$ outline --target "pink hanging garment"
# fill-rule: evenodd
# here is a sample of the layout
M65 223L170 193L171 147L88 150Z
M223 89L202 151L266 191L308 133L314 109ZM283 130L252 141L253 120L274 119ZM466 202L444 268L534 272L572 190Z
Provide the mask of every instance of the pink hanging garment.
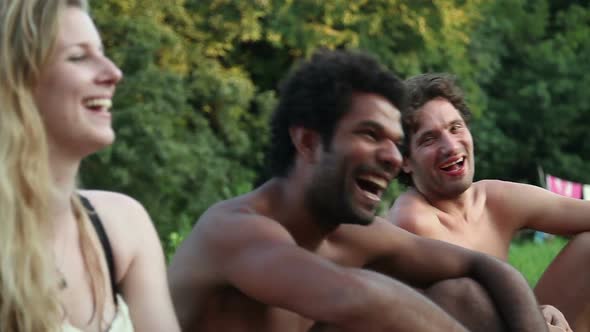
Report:
M569 181L558 178L550 175L546 175L546 181L548 189L552 192L565 196L578 199L582 199L582 184Z

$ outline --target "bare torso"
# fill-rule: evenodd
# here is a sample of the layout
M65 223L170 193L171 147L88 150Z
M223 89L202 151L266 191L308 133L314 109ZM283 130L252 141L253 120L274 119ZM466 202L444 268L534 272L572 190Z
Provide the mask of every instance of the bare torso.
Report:
M214 206L197 224L196 228L177 253L171 266L169 276L172 284L181 285L185 282L177 280L187 273L192 274L192 279L184 281L190 283L184 290L180 287L172 288L173 295L176 299L176 310L184 330L189 331L214 332L221 331L234 332L308 332L314 324L312 320L275 306L269 306L245 294L237 288L219 272L220 267L205 243L210 239L205 237L213 226L213 220L227 219L242 214L252 214L266 217L268 222L280 227L285 232L289 232L273 217L276 213L277 205L266 191L239 197ZM365 263L363 255L353 255L339 243L335 243L326 237L320 240L314 248L305 248L310 252L327 259L341 266L360 267ZM250 225L246 221L238 227L224 229L229 242L232 235L228 232L238 232L249 227L258 227ZM190 261L193 266L189 271L179 265L186 265ZM268 271L271 276L276 272Z
M419 225L410 225L398 224L403 227L418 235L447 242L473 250L483 252L507 261L510 242L516 230L512 228L513 223L506 220L509 216L498 200L486 190L486 181L481 181L473 184L467 201L463 213L450 214L432 205L419 193L414 190L409 191L401 196L395 204L404 209L403 205L409 204L412 208L401 213L411 213ZM390 220L396 221L397 217L390 216Z

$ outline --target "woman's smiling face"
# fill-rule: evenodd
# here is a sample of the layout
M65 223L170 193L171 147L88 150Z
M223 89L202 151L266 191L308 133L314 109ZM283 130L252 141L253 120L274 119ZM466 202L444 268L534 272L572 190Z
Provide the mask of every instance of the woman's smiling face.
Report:
M122 77L121 71L104 55L100 36L92 20L84 10L74 7L68 7L63 12L59 21L57 38L53 52L48 62L42 69L40 78L34 89L35 102L43 119L46 130L51 154L58 152L81 158L111 144L115 137L111 124L111 101L117 84Z

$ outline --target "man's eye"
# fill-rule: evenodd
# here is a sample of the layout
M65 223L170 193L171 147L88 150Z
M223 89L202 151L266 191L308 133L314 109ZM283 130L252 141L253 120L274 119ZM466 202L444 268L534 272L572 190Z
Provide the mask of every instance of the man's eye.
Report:
M421 146L422 145L429 145L433 143L434 142L434 138L431 136L429 136L424 138L420 141Z
M463 127L462 126L461 124L455 124L451 126L451 132L456 132Z
M361 134L366 137L372 140L376 140L377 138L377 134L373 131L367 130L369 131L362 131Z

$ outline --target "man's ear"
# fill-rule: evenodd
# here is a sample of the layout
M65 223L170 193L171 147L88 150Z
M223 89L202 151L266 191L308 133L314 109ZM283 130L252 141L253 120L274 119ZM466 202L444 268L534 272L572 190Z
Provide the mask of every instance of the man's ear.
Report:
M404 156L402 163L402 168L403 172L408 173L406 174L410 174L412 173L412 169L409 163L409 160L407 156Z
M321 138L318 132L314 130L300 126L299 126L289 128L289 133L294 146L298 154L306 161L312 163L317 159L317 153L318 149L321 149Z

